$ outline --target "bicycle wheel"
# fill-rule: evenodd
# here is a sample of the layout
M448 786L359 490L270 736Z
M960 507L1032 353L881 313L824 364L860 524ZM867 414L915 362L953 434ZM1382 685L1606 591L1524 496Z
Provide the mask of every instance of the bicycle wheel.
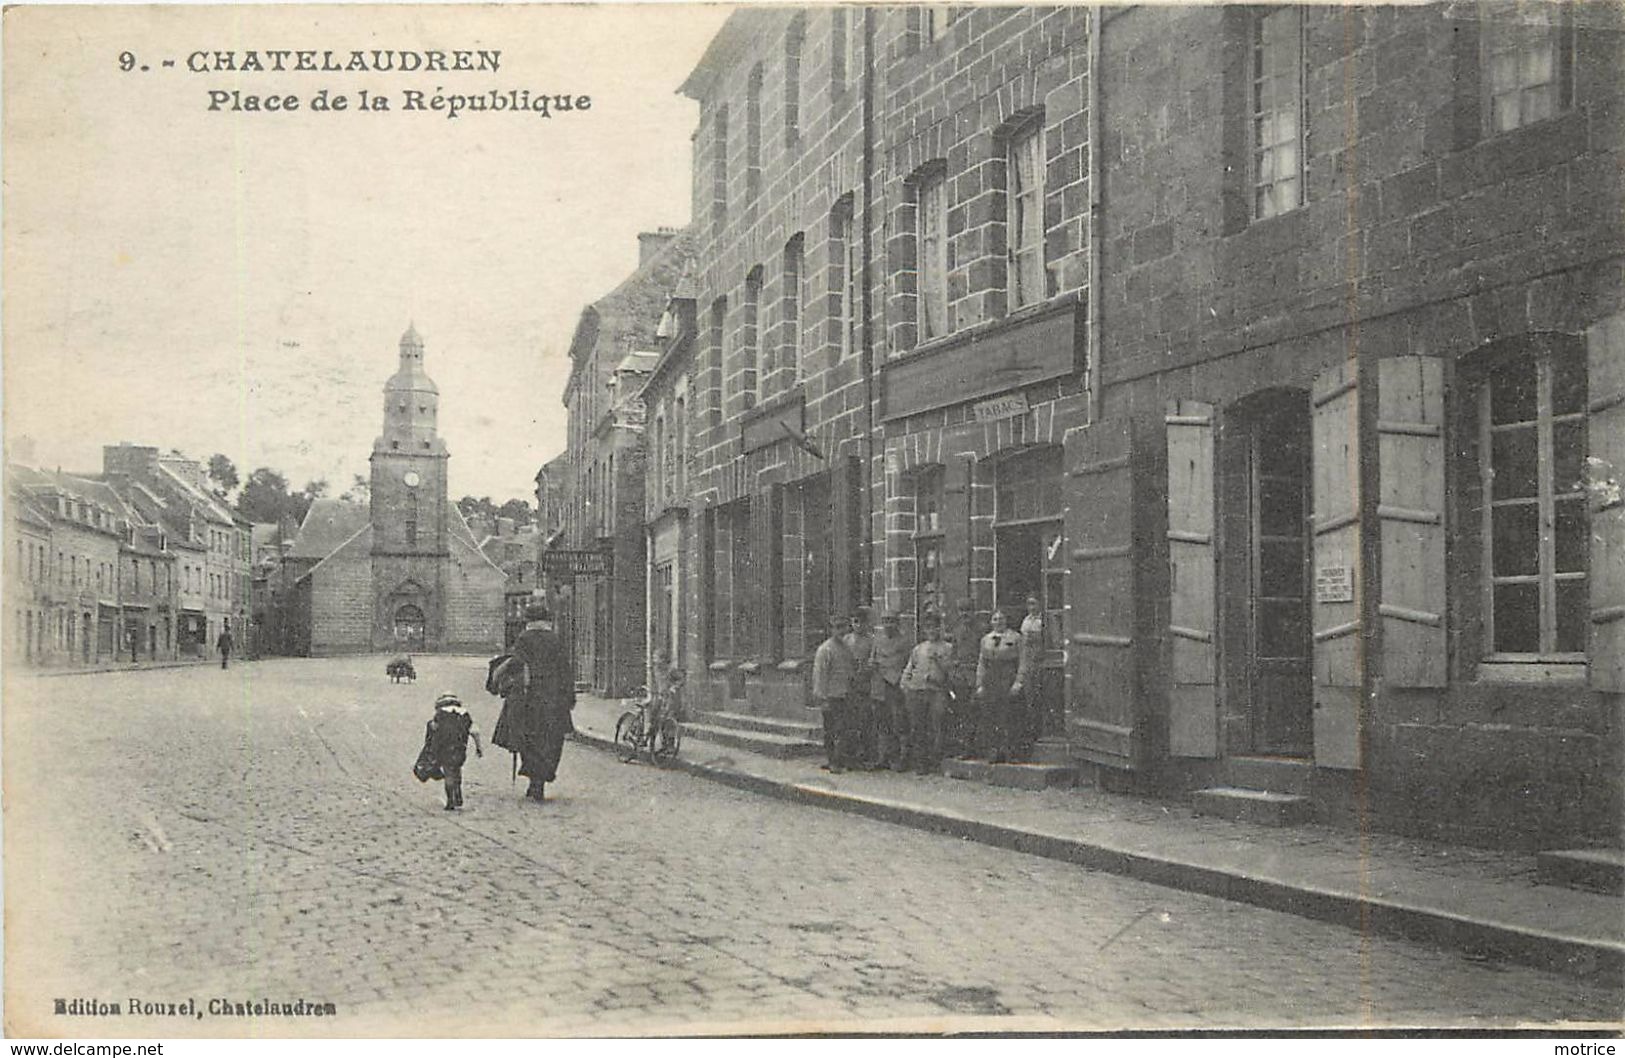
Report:
M656 761L668 762L676 758L679 751L681 738L681 727L676 719L668 716L662 720L654 741L653 756Z
M641 713L635 710L624 711L617 721L614 739L623 762L630 761L636 757L643 737Z

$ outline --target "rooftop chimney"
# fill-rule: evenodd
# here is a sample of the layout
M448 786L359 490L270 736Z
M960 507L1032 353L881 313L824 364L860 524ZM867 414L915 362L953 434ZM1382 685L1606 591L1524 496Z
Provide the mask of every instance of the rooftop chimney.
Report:
M678 229L667 227L661 227L657 231L640 233L638 237L639 243L639 257L638 268L644 267L655 257L679 234Z

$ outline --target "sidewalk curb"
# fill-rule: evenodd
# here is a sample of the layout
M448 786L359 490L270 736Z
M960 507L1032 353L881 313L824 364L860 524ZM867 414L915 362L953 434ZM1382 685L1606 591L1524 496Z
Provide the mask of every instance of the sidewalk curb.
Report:
M1625 976L1625 944L1500 923L1396 900L1309 887L1142 852L1120 849L1080 839L978 820L944 810L928 809L861 794L845 793L677 759L666 767L745 791L803 805L844 812L1046 858L1164 886L1352 928L1359 931L1440 945L1492 960L1504 960L1574 975ZM619 752L614 741L578 730L570 736L577 742L605 752Z
M215 660L179 661L166 661L154 663L128 663L91 668L53 669L23 669L20 674L31 677L44 678L55 678L77 676L154 671L181 668L207 667L219 663Z

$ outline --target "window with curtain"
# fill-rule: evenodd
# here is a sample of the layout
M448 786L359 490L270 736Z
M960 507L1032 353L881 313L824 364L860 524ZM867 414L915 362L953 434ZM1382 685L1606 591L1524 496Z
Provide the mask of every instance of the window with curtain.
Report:
M1034 304L1048 296L1044 251L1043 215L1044 211L1044 148L1042 115L1038 115L1016 130L1007 142L1007 232L1010 304L1013 309Z
M1263 219L1296 209L1305 202L1303 172L1304 144L1303 11L1298 8L1280 8L1254 17L1252 37L1252 141L1254 218Z
M949 330L948 316L946 202L945 174L939 170L921 176L916 182L919 325L920 340L924 341L945 335Z
M1572 103L1573 34L1565 22L1565 14L1559 5L1523 3L1497 11L1499 16L1485 23L1482 34L1484 79L1487 97L1486 116L1490 133L1505 132L1552 117Z

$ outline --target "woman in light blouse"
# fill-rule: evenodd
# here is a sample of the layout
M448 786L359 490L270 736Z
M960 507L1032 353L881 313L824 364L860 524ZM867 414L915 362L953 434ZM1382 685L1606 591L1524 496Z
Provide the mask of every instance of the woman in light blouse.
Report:
M993 763L1002 763L1010 759L1012 751L1012 711L1015 706L1012 687L1018 682L1022 645L1021 633L1010 629L1006 615L1002 611L994 610L991 616L991 631L982 639L977 664L977 696L980 703L979 734L986 757Z

